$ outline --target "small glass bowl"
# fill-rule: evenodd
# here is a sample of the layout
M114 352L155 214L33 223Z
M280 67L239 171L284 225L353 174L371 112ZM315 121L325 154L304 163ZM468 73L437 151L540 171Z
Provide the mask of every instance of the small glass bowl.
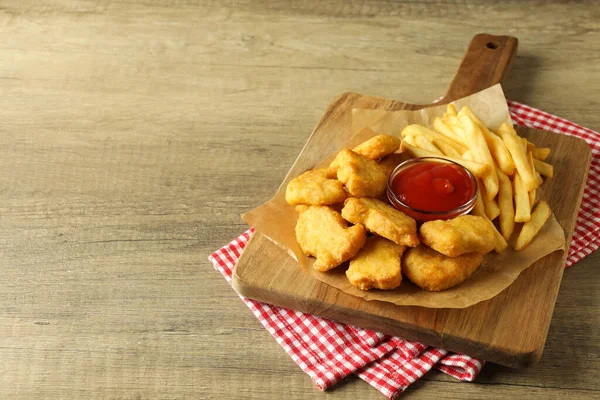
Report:
M410 159L401 163L393 170L388 179L387 184L387 197L391 204L397 209L421 223L433 220L448 220L469 213L474 207L478 193L478 187L476 179L470 171L458 163L441 158L435 157L423 157ZM452 164L457 166L466 172L470 179L474 192L473 196L464 204L459 207L445 211L434 211L422 210L409 206L401 201L392 190L392 183L400 171L423 162L434 162L442 164Z

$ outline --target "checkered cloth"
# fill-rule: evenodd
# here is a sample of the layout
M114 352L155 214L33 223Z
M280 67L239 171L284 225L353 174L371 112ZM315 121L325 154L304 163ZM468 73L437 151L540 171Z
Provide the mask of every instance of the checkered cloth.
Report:
M433 368L437 369L462 381L473 381L484 365L484 361L469 356L427 346L423 344L336 322L308 314L251 300L241 297L261 323L297 364L314 382L320 390L325 390L350 374L354 374L391 399L396 398L411 384ZM599 207L600 169L600 134L563 119L515 102L508 102L511 116L517 124L582 138L591 146L593 155L592 163L568 256L566 266L570 266L596 250L600 244L600 211ZM252 228L208 257L214 266L230 284L233 269L253 232Z

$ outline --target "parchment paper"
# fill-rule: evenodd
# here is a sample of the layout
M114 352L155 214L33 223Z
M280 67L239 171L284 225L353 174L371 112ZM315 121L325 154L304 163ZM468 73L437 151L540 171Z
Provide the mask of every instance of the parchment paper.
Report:
M297 217L294 207L287 204L284 190L270 201L244 215L244 220L284 250L297 261L302 271L319 280L352 295L366 299L390 302L399 305L412 305L434 308L464 308L494 297L514 282L520 273L539 259L555 251L565 249L564 232L553 214L531 244L520 252L514 251L511 247L518 234L517 230L503 254L490 253L485 257L482 265L471 277L461 284L441 292L430 292L420 289L404 277L399 288L388 291L373 290L364 292L352 286L345 277L346 263L329 272L320 272L313 269L314 258L305 255L296 241L295 228ZM399 136L403 128L409 124L416 123L431 127L434 117L443 115L446 105L414 111L390 111L357 109L353 109L352 132L359 132L364 126L369 126L377 133L385 133ZM468 104L486 125L495 130L505 121L511 123L505 97L499 84L483 91L455 102L457 109ZM374 135L359 133L354 135L340 148L347 147L351 148ZM317 167L328 165L335 155L322 155L327 158Z

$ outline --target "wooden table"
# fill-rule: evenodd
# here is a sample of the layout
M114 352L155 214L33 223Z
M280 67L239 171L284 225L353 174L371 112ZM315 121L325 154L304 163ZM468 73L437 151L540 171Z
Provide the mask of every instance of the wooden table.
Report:
M0 90L0 167L3 178L0 184L0 398L22 399L39 398L382 398L378 392L353 377L324 394L320 392L267 333L207 260L207 255L246 229L239 215L265 201L274 193L329 101L340 92L353 91L424 104L443 94L472 35L482 31L519 37L519 53L505 85L507 96L598 130L600 126L600 56L600 6L592 2L569 6L544 2L462 2L460 8L443 1L420 2L366 1L313 2L125 1L7 1L0 1ZM600 260L597 252L565 273L544 356L539 364L521 372L488 364L476 382L467 385L434 371L409 389L405 398L597 398L600 394L600 282L594 267Z

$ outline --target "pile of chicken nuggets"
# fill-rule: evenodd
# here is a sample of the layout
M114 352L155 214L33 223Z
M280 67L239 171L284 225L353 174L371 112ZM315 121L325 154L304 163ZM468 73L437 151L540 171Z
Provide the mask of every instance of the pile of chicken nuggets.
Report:
M484 254L494 249L494 230L484 218L471 215L461 216L449 221L433 221L424 223L418 231L416 221L389 204L385 197L388 177L396 166L412 156L397 152L401 144L400 139L389 135L376 135L353 149L346 148L340 151L329 167L307 171L289 182L286 192L286 202L295 206L299 215L295 231L297 240L305 254L315 257L314 269L325 272L349 262L346 276L352 285L363 290L375 289L390 290L400 286L403 274L419 287L431 291L440 291L458 284L468 278L482 262Z
M418 287L430 291L441 291L462 283L482 264L485 255L493 250L500 253L506 249L517 224L522 223L514 248L517 252L528 246L552 214L547 202L538 201L536 189L544 182L542 176L552 178L553 166L544 161L550 153L550 148L539 148L518 134L509 124L504 123L495 131L489 130L467 105L459 111L450 103L443 118L436 118L432 129L415 124L405 127L401 134L403 139L383 134L377 135L367 126L361 133L374 136L353 149L343 148L328 167L307 171L289 182L286 192L286 201L295 207L299 214L295 232L297 241L306 255L315 256L314 269L325 272L349 262L346 275L351 284L362 290L376 289L389 290L400 286L403 274ZM388 178L397 165L413 157L438 157L460 164L476 177L479 190L471 215L464 215L448 220L436 220L425 222L419 227L414 219L389 204L386 195Z

